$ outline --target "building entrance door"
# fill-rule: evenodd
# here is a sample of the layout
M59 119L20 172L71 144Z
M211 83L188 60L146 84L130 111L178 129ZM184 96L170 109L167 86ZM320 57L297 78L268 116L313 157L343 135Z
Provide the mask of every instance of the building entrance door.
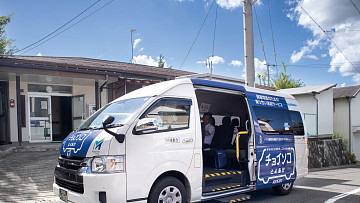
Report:
M29 112L30 120L29 118L30 124L30 142L48 142L52 141L52 126L51 103L51 96L35 95L29 95Z
M1 82L0 80L0 144L7 144L10 142L9 133L9 129L8 114L9 110L8 99L9 101L8 92L8 83L6 82Z

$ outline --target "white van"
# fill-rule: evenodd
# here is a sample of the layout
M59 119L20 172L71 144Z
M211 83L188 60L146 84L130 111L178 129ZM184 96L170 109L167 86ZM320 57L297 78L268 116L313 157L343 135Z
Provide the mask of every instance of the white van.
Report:
M275 192L282 195L290 193L295 179L302 177L308 172L308 153L306 131L298 104L292 96L264 90L208 80L186 78L163 82L142 88L122 96L99 110L63 141L58 164L55 169L53 191L64 201L73 202L197 202L215 199L221 202L236 202L249 199L247 192L269 187L273 187ZM201 121L202 115L208 111L216 118L215 133L210 146L204 147L204 126Z

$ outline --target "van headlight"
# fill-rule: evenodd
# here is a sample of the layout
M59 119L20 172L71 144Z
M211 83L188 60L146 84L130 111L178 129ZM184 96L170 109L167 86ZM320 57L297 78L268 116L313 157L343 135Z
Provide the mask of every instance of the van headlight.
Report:
M124 156L97 156L99 157L94 157L91 164L91 171L95 173L120 173L125 171L124 162Z

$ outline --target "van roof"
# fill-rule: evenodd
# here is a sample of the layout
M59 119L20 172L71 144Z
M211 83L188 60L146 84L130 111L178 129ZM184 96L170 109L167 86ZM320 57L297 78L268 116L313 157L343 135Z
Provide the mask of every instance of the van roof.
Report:
M142 97L150 97L163 94L163 93L176 86L182 84L192 84L205 86L214 87L239 91L246 91L265 94L277 96L286 98L290 99L294 99L294 97L290 95L276 92L262 89L244 86L235 84L209 80L204 79L192 78L193 79L185 78L171 80L147 86L128 93L121 97L113 101L114 102L127 99Z

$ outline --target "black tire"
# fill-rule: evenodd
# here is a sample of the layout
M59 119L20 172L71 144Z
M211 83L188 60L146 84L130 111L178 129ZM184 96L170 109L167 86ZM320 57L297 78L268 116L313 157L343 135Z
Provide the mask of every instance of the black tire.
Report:
M285 195L289 194L292 190L293 186L293 182L289 183L287 183L276 186L273 187L273 190L275 194L280 195Z
M158 180L153 187L150 192L149 198L148 199L148 203L161 203L165 202L169 199L174 203L185 203L187 202L187 198L186 189L184 185L181 181L176 178L172 177L165 177Z

